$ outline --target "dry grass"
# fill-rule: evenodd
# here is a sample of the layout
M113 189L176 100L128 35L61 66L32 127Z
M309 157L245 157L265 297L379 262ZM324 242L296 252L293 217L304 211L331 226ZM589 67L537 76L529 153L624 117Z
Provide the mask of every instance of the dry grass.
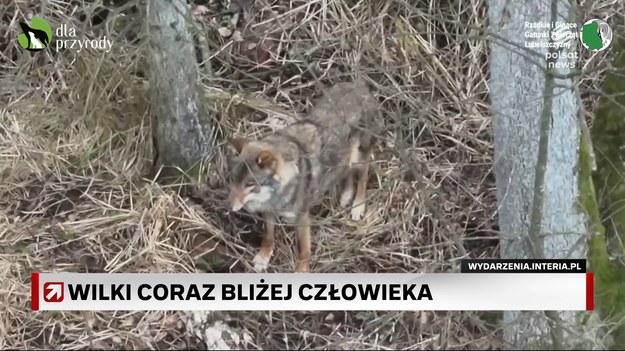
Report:
M153 155L146 80L143 74L145 42L141 40L143 31L128 2L120 13L111 13L99 27L79 20L82 12L93 18L97 3L52 1L42 7L11 0L0 5L6 27L0 28L0 107L0 292L0 348L205 348L186 328L188 313L142 312L131 313L31 312L29 306L29 272L145 272L246 271L259 243L260 222L251 215L229 213L224 203L225 145L206 171L209 196L200 204L148 179ZM216 17L213 4L201 11L215 78L207 82L207 95L212 96L223 134L255 133L285 124L284 114L305 112L318 92L316 81L327 83L348 79L357 71L374 86L384 111L382 142L376 155L369 211L364 223L348 222L334 199L329 198L315 210L314 272L434 272L455 270L455 261L466 254L475 257L497 256L496 202L493 183L486 64L487 45L477 29L485 23L484 0L431 2L391 1L335 1L273 0L271 12L259 4L238 20L240 29L252 18L258 26L252 32L268 41L255 40L274 55L272 64L251 69L240 56L241 44L220 36L209 20ZM237 345L243 348L344 348L469 349L498 348L498 332L487 324L488 316L470 312L432 313L421 315L415 311L336 313L294 312L212 313L211 320L224 321L241 339ZM26 53L15 42L18 21L42 12L54 29L64 23L75 27L79 36L114 39L111 53L94 50ZM280 231L271 271L290 271L294 265L294 236ZM249 97L243 101L215 98L233 94ZM593 9L596 13L607 12L613 5Z

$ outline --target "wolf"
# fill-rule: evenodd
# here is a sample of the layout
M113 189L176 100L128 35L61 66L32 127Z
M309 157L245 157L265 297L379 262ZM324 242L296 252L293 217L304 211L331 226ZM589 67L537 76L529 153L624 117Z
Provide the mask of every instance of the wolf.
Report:
M360 80L354 82L341 82L332 86L317 100L305 117L281 129L259 138L235 137L229 140L236 153L231 166L229 185L229 203L233 211L245 210L251 213L263 214L265 229L260 248L253 260L255 271L265 271L273 253L275 225L278 219L296 227L299 255L295 272L309 272L311 257L311 232L310 209L330 191L341 185L339 203L344 208L351 208L350 215L352 220L358 221L364 219L366 208L367 185L370 169L370 161L377 140L373 129L380 111L375 97L364 81Z
M19 24L23 32L27 36L28 42L26 49L29 50L40 50L46 47L49 43L49 39L47 34L42 30L35 29L23 22L20 22Z

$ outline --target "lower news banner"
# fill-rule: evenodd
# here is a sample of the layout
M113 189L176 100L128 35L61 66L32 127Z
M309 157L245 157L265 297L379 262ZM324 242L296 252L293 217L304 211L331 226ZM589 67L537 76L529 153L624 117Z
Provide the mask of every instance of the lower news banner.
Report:
M308 273L304 274L282 273L180 273L31 273L31 304L33 310L95 311L178 310L217 310L221 311L262 310L289 311L377 310L492 310L592 310L594 298L592 274L548 273L475 273L471 274L457 273Z

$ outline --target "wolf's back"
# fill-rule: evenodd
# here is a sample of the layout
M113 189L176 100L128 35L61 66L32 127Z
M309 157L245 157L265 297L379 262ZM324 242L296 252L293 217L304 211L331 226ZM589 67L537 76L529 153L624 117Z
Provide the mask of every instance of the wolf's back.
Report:
M314 120L320 125L321 129L322 144L328 147L340 146L348 140L350 132L353 128L366 128L370 123L371 116L375 113L377 106L373 96L366 84L362 81L339 83L329 88L318 101L310 112L309 117Z
M360 81L354 82L345 82L334 85L325 92L322 97L318 99L310 113L310 117L325 127L331 128L346 125L357 125L364 111L373 109L373 97L370 91L364 82Z

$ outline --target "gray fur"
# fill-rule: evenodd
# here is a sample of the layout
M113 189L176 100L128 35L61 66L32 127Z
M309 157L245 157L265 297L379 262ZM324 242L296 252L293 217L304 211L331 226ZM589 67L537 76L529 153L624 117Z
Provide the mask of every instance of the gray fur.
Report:
M244 160L248 165L244 174L240 174L234 181L242 185L249 178L256 178L260 183L265 182L272 197L264 202L252 201L244 206L246 210L254 212L272 212L280 216L294 212L298 214L305 212L335 185L347 176L350 166L343 163L349 148L351 138L361 138L361 153L368 153L374 144L374 138L369 130L377 111L376 101L366 85L362 82L354 83L339 83L330 88L316 103L306 118L254 142L258 150L265 149L279 155L287 162L296 161L300 173L285 184L265 180L267 176L254 162L254 157ZM244 168L239 168L238 173Z

